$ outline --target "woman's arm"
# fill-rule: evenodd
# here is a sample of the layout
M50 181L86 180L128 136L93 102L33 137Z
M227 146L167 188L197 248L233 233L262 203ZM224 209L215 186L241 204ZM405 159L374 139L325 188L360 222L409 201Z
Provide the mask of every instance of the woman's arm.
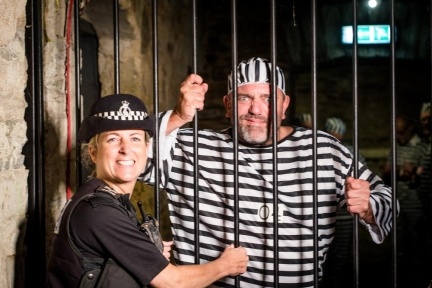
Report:
M247 267L248 259L245 248L241 247L235 248L232 244L225 249L220 258L208 263L197 265L185 265L177 266L170 264L163 270L150 282L151 286L156 288L169 287L169 288L173 287L180 288L185 287L189 288L200 287L206 287L219 279L228 276L235 276L244 273Z

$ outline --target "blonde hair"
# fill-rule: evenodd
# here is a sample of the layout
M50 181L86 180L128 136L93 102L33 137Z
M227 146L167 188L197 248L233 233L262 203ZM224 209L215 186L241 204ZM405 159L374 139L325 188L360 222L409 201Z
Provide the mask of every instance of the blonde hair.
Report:
M80 152L81 150L81 162L84 166L90 173L89 177L96 177L96 165L93 161L90 154L90 149L91 149L95 152L98 148L98 143L99 135L101 134L97 134L91 138L90 139L87 143L83 143L82 142ZM148 143L151 141L151 137L148 131L144 130L145 134L145 142Z

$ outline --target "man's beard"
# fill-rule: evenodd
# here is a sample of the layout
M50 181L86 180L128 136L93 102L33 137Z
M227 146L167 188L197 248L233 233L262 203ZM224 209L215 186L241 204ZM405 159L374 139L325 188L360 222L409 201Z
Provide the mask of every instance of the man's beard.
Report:
M268 125L264 127L266 128L249 125L245 125L239 124L238 131L238 135L240 142L247 143L245 144L260 145L264 145L268 144L270 136L270 128L269 130ZM239 120L246 120L252 116L247 115L239 117ZM259 117L254 117L257 118Z

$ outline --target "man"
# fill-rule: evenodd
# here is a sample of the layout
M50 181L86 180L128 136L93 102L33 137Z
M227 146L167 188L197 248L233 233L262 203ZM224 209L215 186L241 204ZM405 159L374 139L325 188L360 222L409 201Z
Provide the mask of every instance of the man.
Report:
M426 287L423 270L424 266L421 260L424 254L421 234L424 229L422 220L423 216L422 205L417 192L417 178L416 171L420 165L421 153L420 138L416 133L413 120L403 115L397 115L395 119L396 145L396 156L397 172L396 176L397 190L397 196L400 203L401 212L398 221L398 260L399 262L398 283L403 286L412 284L416 287ZM391 163L391 155L390 155L385 167L383 178L390 179Z
M397 172L398 198L401 203L401 211L404 213L408 213L414 217L413 220L418 219L420 203L416 191L416 171L420 164L420 146L421 138L416 133L413 121L404 115L397 115L395 121L397 157ZM389 179L391 168L391 156L390 154L384 170L383 178Z
M319 210L318 253L319 267L314 267L313 242L314 237L313 226L313 182L312 131L296 127L280 126L291 99L285 93L285 80L282 70L277 66L277 126L274 130L278 140L278 167L273 171L273 163L270 79L271 64L263 58L252 58L239 64L237 71L237 83L233 83L232 74L228 78L228 92L223 99L226 109L226 117L232 118L234 101L238 102L238 163L239 179L238 203L239 237L240 245L248 250L249 264L247 271L240 277L240 287L274 287L276 282L286 287L312 287L314 282L314 268L322 275L322 265L333 237L337 207L347 203L348 211L359 215L375 242L380 243L391 229L391 190L375 175L364 167L360 168L361 180L350 177L353 165L351 153L331 136L320 133L318 138L319 146L318 178ZM222 131L200 130L198 136L198 155L194 155L192 130L179 128L193 119L197 110L202 110L208 86L199 75L191 75L181 84L179 100L174 110L161 114L162 185L168 193L170 214L174 239L174 258L180 263L194 263L194 182L199 181L199 245L201 262L212 260L224 245L234 240L234 201L233 132L232 127ZM279 263L274 263L273 198L274 194L273 173L278 174L278 225ZM227 277L214 283L214 287L233 287L235 279ZM193 165L196 160L199 166L199 179L194 179ZM279 267L279 279L273 279L274 264ZM232 91L233 84L238 86L238 99L234 98ZM147 182L151 175L142 175Z
M432 287L432 264L430 260L432 256L432 204L431 193L432 195L431 182L432 175L431 168L431 160L432 162L431 151L431 102L422 103L420 114L421 131L420 154L421 154L420 165L417 169L417 181L418 185L417 190L419 199L422 205L422 213L423 221L419 230L421 234L422 244L424 248L421 249L424 263L422 266L425 276L424 278L428 280L431 284L429 287Z

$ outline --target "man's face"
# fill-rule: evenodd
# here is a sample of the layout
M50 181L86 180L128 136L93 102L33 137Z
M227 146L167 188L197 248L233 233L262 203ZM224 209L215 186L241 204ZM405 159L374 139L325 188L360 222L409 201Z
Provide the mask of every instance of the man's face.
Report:
M255 83L253 84L248 84L238 87L238 117L239 129L238 136L240 141L248 144L257 145L267 145L272 143L271 126L271 104L270 85L265 83ZM277 92L277 130L280 126L282 121L285 117L285 112L289 104L289 98L278 87ZM227 112L225 116L232 119L232 111L233 107L232 102L232 93L224 97L224 102Z
M400 145L404 145L407 144L412 137L413 135L413 129L414 127L404 118L400 117L396 118L395 128L396 132L396 140Z

